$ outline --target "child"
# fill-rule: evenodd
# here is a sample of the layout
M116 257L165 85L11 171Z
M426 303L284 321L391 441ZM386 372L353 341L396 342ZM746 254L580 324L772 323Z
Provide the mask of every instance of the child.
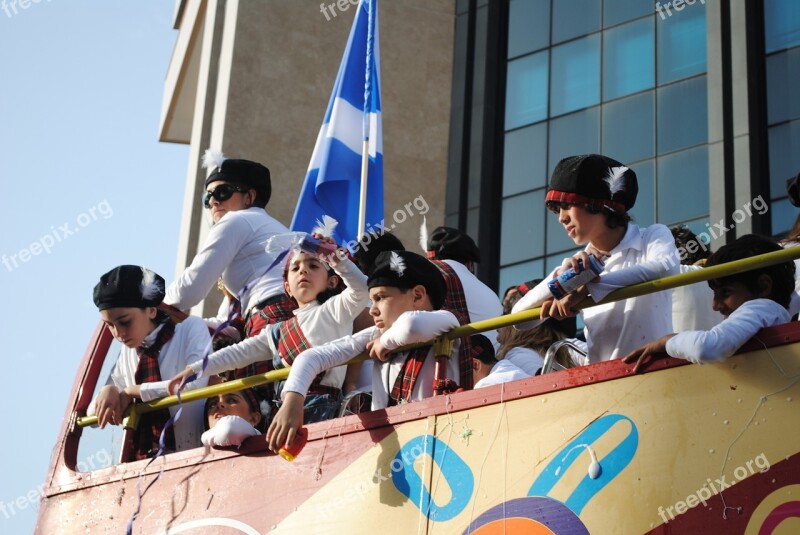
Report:
M677 332L689 330L709 330L719 323L722 319L711 307L713 293L704 282L682 286L672 289L672 312L673 330ZM681 253L679 270L681 274L703 269L710 252L706 243L700 239L686 226L680 225L671 228L677 249Z
M291 319L269 326L258 335L214 353L209 357L205 374L215 374L265 360L272 360L278 367L291 366L302 351L352 333L353 320L367 306L368 296L366 278L349 259L335 254L327 258L333 268L329 270L322 260L298 250L289 256L284 273L285 292L299 305ZM311 421L321 421L335 416L341 399L341 390L346 372L345 367L337 367L316 378L306 401L306 417ZM203 361L196 361L173 378L169 385L171 391L185 378L200 372ZM336 295L341 278L348 288Z
M139 266L122 265L104 274L94 289L94 302L100 312L101 317L116 339L124 345L109 378L92 405L101 428L108 424L117 425L121 423L124 412L133 400L151 401L168 395L167 384L162 378L172 376L191 362L202 358L210 344L210 334L202 319L191 316L177 325L164 313L156 308L164 298L164 279L152 271ZM182 415L166 435L167 447L170 451L183 450L199 446L202 429L201 419L203 406L200 402L184 403ZM158 451L160 434L169 417L177 411L177 406L159 411L143 414L134 436L134 451L128 461L150 457ZM192 388L205 386L208 380L204 379L193 384Z
M473 376L475 389L530 377L533 375L526 372L507 359L496 360L494 348L490 341L484 335L472 335L473 357Z
M376 361L373 369L372 408L376 410L406 402L419 400L433 395L435 362L431 346L389 355L390 351L407 344L427 341L460 325L452 312L440 310L445 298L445 285L439 270L425 258L407 251L381 252L368 279L372 304L370 309L375 325L358 333L306 351L292 369L283 391L283 404L270 425L267 438L271 449L276 452L285 443L290 446L295 433L303 424L303 399L314 377L323 370L343 364L367 349ZM458 344L456 340L446 367L447 380L453 381L459 378Z
M586 246L586 250L567 260L514 306L513 313L542 305L541 319L553 317L559 319L577 315L574 306L589 295L596 303L613 291L634 284L679 273L677 263L664 261L678 256L671 233L666 226L658 224L642 229L632 222L628 213L635 203L638 187L635 173L615 160L599 154L566 157L555 167L546 198L546 207L558 215L559 221L576 244ZM621 358L644 341L657 338L672 331L671 292L663 291L656 293L592 307L582 311L590 362ZM556 301L550 293L547 282L569 267L578 270L578 259L586 266L590 254L599 258L607 255L601 276L575 292Z
M708 281L714 293L712 307L726 318L709 331L690 331L669 334L633 351L625 357L625 362L636 362L635 371L639 371L648 359L660 353L697 363L718 362L726 359L762 328L788 322L791 318L787 310L794 287L795 267L792 261ZM766 253L781 250L780 246L770 239L752 234L741 237L729 245L723 246L708 259L706 266L717 265Z
M203 445L210 446L239 446L246 437L262 434L257 428L262 421L260 405L253 389L244 389L239 391L213 397L206 399L204 417L205 431L201 438Z

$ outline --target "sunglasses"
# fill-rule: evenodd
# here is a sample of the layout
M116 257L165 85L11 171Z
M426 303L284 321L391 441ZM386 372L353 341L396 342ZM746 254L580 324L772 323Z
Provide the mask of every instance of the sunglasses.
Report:
M230 184L222 184L211 191L206 191L203 196L203 203L205 208L210 208L210 200L212 197L218 201L223 202L231 198L235 192L246 193L248 189L238 186Z

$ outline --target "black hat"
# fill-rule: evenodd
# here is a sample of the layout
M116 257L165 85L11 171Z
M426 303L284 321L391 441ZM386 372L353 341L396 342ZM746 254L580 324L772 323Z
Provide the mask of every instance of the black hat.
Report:
M115 268L102 276L99 283L95 286L93 294L94 303L100 311L112 308L126 308L133 307L138 308L155 307L163 301L165 294L165 281L161 276L146 268L133 265L123 265Z
M440 309L444 302L446 289L444 280L439 269L425 258L415 253L407 251L387 251L379 254L375 262L375 266L368 278L367 283L369 289L380 286L387 286L407 290L419 285L425 287L434 310Z
M205 187L215 181L225 181L241 185L256 190L256 205L266 208L271 196L271 179L269 169L260 163L243 159L227 159L221 152L208 149L203 157L203 167L212 170L205 182Z
M458 261L463 263L469 261L476 262L480 262L480 251L472 238L465 233L457 229L444 226L438 226L431 234L427 242L427 254L428 258L441 260L450 259Z
M403 244L397 237L390 233L385 232L377 235L371 233L362 235L358 242L354 255L355 259L366 275L369 275L375 263L376 258L381 252L388 251L395 251L406 250Z
M557 165L553 173L546 197L546 205L550 208L552 203L569 203L597 210L604 208L617 213L625 213L633 207L638 193L638 185L635 172L613 159L596 154L565 157Z
M789 197L790 202L796 207L800 207L800 172L798 175L787 180L786 187L787 193Z

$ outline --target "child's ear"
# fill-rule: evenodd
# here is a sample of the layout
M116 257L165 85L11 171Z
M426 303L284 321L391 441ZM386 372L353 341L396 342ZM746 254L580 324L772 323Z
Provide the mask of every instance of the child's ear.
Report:
M248 417L249 422L253 427L257 427L260 422L262 418L261 412L253 411L249 413L249 419Z
M284 280L283 284L285 292L289 297L292 297L292 295L289 288L288 280Z
M155 319L157 315L157 308L155 307L147 307L145 310L146 316L147 314L148 319L152 320L156 320Z
M474 372L475 372L479 371L481 362L477 359L476 358L472 358L472 368Z
M338 286L339 282L340 279L339 279L338 275L332 275L328 277L327 289L334 289Z
M422 302L427 294L425 287L421 285L417 285L411 289L413 301L415 306L415 308L424 304Z
M772 279L769 275L764 273L760 275L757 280L758 296L764 298L769 298L772 294L773 283Z

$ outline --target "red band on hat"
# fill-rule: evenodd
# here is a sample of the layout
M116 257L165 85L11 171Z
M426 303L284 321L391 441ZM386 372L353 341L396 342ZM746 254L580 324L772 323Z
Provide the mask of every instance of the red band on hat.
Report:
M432 250L428 250L427 252L426 250L426 257L431 260L436 259L436 251Z
M603 208L607 208L615 212L624 213L627 211L624 205L618 202L606 199L594 199L574 193L551 190L547 192L545 200L546 204L550 202L557 202L581 206L595 210L599 210Z

